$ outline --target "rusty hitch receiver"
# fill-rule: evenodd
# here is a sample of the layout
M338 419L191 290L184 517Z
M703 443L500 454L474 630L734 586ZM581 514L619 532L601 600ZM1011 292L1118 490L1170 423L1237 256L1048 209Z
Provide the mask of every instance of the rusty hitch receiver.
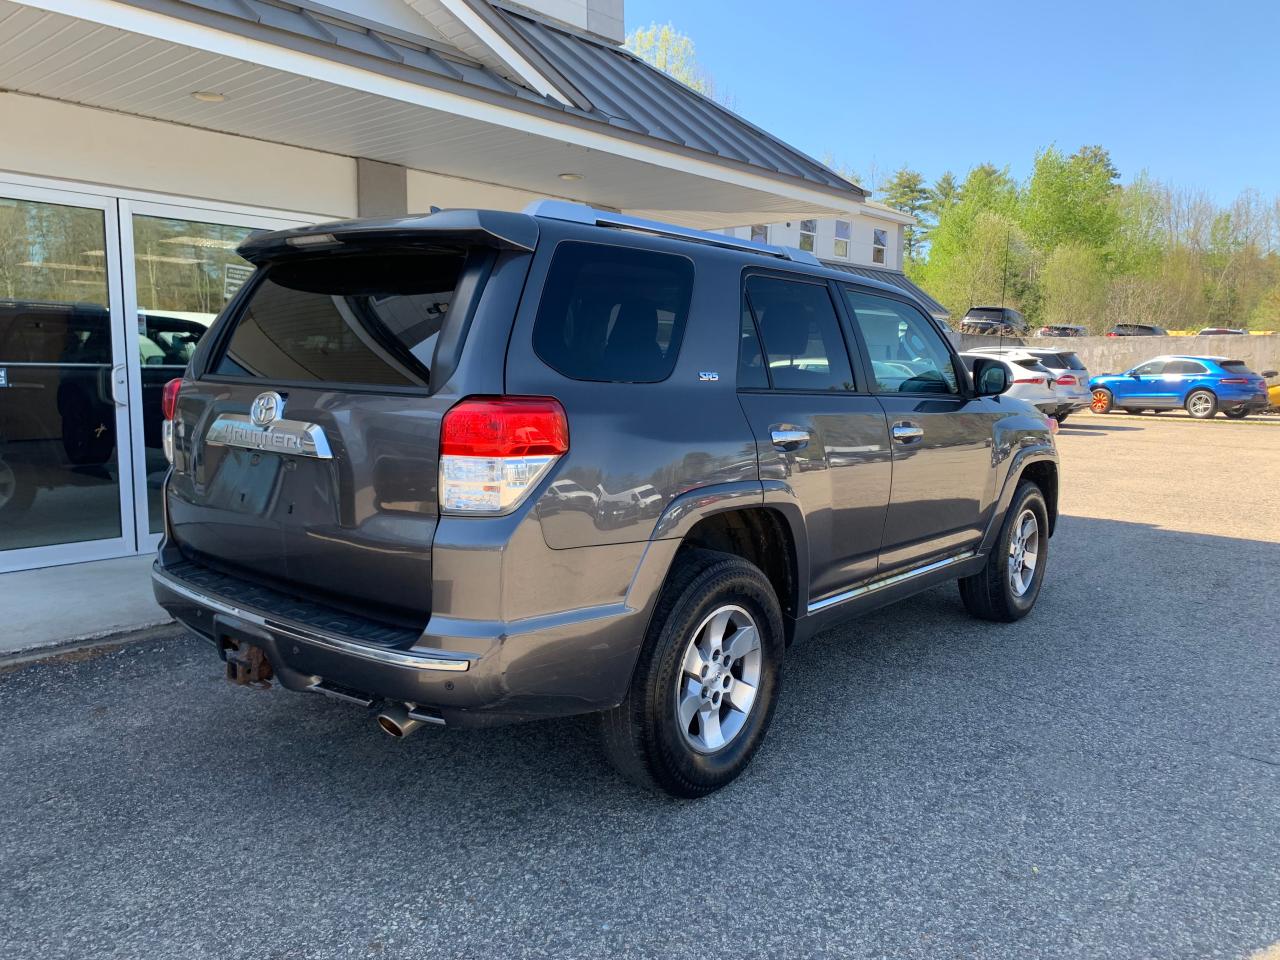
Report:
M266 690L270 687L273 674L272 666L261 647L244 642L226 641L224 648L227 680L237 685L254 685Z

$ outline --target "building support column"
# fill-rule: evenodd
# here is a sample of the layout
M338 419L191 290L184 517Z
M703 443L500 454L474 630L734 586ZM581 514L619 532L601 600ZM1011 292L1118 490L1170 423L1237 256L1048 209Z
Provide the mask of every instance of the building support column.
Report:
M359 217L396 217L408 215L407 171L404 166L377 161L365 158L356 158L357 194L357 211Z

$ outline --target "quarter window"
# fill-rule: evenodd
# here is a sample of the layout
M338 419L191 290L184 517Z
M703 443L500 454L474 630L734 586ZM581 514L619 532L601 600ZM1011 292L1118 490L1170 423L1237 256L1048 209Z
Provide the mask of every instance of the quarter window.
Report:
M823 284L800 282L756 275L748 278L746 285L748 304L763 345L770 381L774 389L809 391L843 391L855 389L847 351L827 287Z
M534 350L543 361L567 377L583 381L649 383L665 380L674 369L688 314L694 274L692 261L681 256L593 243L563 242L557 248L547 275L533 333Z
M846 301L864 340L875 378L877 393L916 393L959 394L958 381L949 350L938 331L920 312L902 302L872 295L852 288L845 288Z
M768 226L763 224L755 224L750 227L750 239L755 242L768 243Z
M799 246L801 250L812 252L815 248L817 225L817 219L800 220L800 233Z
M883 229L873 229L873 239L872 258L874 263L881 264L886 263L887 231Z
M851 233L851 222L843 220L836 220L834 226L835 236L833 253L837 258L848 259Z

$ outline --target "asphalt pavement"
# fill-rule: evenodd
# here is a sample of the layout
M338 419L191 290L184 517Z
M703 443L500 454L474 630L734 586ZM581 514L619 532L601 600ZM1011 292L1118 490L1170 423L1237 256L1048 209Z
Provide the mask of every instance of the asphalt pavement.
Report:
M18 958L821 957L1245 957L1280 942L1280 430L1083 414L1063 428L1064 512L1038 610L1019 624L999 627L967 618L953 588L938 589L816 638L790 652L778 715L763 750L742 780L704 801L680 802L636 792L600 760L587 719L476 732L428 730L402 743L386 738L360 710L316 696L229 687L204 642L178 635L11 669L0 675L0 958Z

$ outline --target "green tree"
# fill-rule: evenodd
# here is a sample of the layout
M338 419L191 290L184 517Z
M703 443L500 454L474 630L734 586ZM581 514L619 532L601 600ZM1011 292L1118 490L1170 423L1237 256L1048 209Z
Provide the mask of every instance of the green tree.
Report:
M918 172L903 166L881 187L882 201L889 206L916 217L922 223L918 226L904 228L904 245L906 258L910 261L915 261L921 252L927 236L928 224L924 221L927 215L930 195L923 176Z
M929 191L928 212L935 222L959 202L961 195L961 189L952 171L947 171L937 179Z
M1077 243L1097 249L1105 249L1113 240L1118 221L1116 173L1105 150L1097 147L1085 148L1068 158L1055 147L1050 147L1036 156L1033 172L1026 190L1019 219L1031 242L1041 251L1051 251L1063 243Z
M1108 299L1109 285L1106 267L1100 254L1093 248L1073 243L1060 245L1049 254L1039 274L1042 296L1041 321L1050 324L1071 324L1087 326L1092 332L1100 332Z
M697 61L695 45L692 38L676 29L672 23L660 24L655 22L646 27L639 27L629 33L625 40L625 48L637 56L694 90L706 96L716 98L715 83Z

